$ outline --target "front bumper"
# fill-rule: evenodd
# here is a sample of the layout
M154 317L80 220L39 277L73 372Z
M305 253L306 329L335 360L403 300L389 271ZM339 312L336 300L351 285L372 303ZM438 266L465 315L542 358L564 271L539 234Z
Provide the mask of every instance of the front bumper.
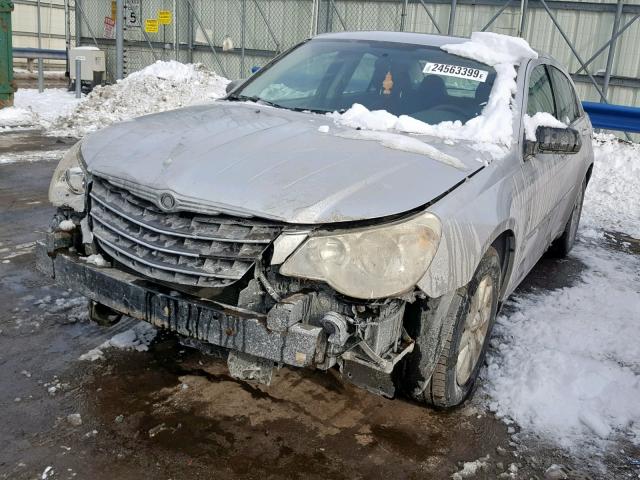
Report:
M66 250L60 250L50 255L53 246L43 242L37 242L36 247L37 268L52 278L60 285L73 290L95 301L131 317L146 321L160 328L215 345L273 361L299 367L309 367L323 362L326 350L326 334L321 327L296 322L284 331L273 331L267 328L266 315L204 299L198 299L181 295L175 297L174 292L164 291L159 286L133 274L114 268L92 266Z

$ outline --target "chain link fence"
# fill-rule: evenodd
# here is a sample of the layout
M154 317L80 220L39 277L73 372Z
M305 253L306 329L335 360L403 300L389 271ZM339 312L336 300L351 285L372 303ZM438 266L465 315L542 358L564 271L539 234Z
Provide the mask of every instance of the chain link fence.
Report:
M364 30L385 30L468 36L472 31L485 30L525 37L535 48L550 53L568 66L584 99L599 100L603 78L610 77L609 102L640 106L640 58L635 54L640 35L640 4L627 4L620 0L583 1L523 0L123 0L124 33L123 74L128 74L160 60L177 60L183 62L198 62L231 79L248 77L254 67L261 67L275 56L307 38L319 33ZM72 0L77 44L98 46L106 52L108 82L114 82L116 75L116 52L115 31L116 0ZM614 50L608 47L617 32L621 35ZM590 73L583 66L585 59Z

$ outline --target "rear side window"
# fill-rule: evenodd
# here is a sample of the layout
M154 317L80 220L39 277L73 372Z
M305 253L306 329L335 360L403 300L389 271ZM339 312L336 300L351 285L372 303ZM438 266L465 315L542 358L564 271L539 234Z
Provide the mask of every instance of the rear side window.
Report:
M545 65L539 65L533 69L530 76L529 83L527 109L527 115L532 116L539 112L545 112L550 114L557 118L553 91L550 79Z
M557 68L549 66L549 70L553 84L555 95L557 114L557 118L566 124L570 124L578 118L580 113L575 92L567 77Z

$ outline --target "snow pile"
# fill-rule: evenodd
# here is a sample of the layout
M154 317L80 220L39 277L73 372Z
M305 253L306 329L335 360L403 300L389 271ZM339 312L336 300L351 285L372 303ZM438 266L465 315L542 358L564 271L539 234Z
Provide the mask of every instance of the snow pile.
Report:
M489 32L474 32L468 42L446 45L440 48L450 53L480 61L494 68L497 74L489 99L481 114L463 124L459 121L446 121L433 125L421 121L407 115L396 116L383 110L370 111L364 106L356 104L342 114L335 112L329 114L337 124L355 128L384 131L393 130L406 133L435 136L442 138L468 140L501 144L507 146L511 144L513 136L512 127L513 118L512 99L517 89L516 80L516 65L526 58L537 58L537 53L529 47L528 43L522 39Z
M103 350L109 348L114 348L126 350L147 351L150 344L156 336L157 332L156 328L146 322L140 322L132 328L116 335L99 346L80 356L78 360L85 360L94 361L104 358L104 354Z
M530 141L536 141L536 129L541 126L545 127L564 128L568 126L557 119L552 115L546 112L538 112L531 117L526 113L523 118L523 123L525 130L525 138Z
M40 93L35 89L18 89L14 96L14 106L0 110L0 131L21 127L36 127L47 128L60 117L69 114L81 100L75 98L74 94L64 89L47 89Z
M34 124L34 117L31 111L21 108L13 106L0 109L0 131L12 128L30 126Z
M385 110L378 110L370 111L365 106L356 103L352 107L341 114L337 112L329 113L328 116L332 117L338 124L356 129L383 131L395 129L398 130L397 125L399 117L390 113Z
M213 73L200 64L184 64L174 61L165 62L159 61L142 70L135 72L113 85L95 88L72 113L58 120L50 133L54 135L63 135L80 137L116 122L147 114L169 110L200 102L211 101L225 95L225 90L228 80Z
M587 268L579 283L571 287L520 296L509 303L518 309L515 313L500 316L496 325L492 354L488 358L485 387L493 400L489 406L498 416L518 422L525 433L534 433L574 451L588 449L590 445L602 449L604 439L614 440L616 436L623 436L640 445L640 351L637 344L640 306L640 260L637 256L605 250L602 246L578 244L573 253Z
M623 232L640 240L640 144L632 144L620 141L612 135L596 134L593 143L595 162L592 175L586 191L581 224L581 235L591 237L601 237L604 230Z

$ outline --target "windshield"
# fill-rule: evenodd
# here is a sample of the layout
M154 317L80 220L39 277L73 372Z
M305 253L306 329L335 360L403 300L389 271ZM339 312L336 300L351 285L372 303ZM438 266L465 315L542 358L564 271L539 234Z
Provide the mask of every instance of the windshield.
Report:
M385 110L398 116L404 114L430 124L459 120L463 123L480 114L488 99L496 74L494 69L484 64L447 53L437 47L376 41L315 39L299 46L269 67L255 75L246 86L235 92L229 99L264 101L278 107L319 112L345 111L357 102L372 110Z

